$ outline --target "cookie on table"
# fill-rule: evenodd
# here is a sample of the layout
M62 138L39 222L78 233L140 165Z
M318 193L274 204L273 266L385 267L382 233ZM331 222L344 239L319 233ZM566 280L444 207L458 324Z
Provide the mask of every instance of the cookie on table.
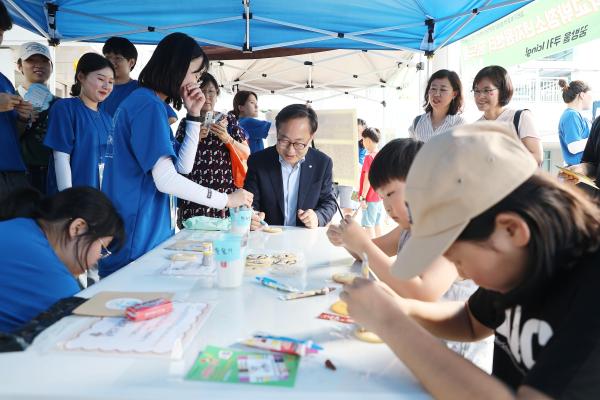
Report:
M333 274L331 279L335 282L338 283L347 285L352 284L355 278L359 277L360 276L356 274L351 272L343 272L341 273L337 273Z
M266 254L249 254L246 258L246 266L249 267L267 267L272 265L274 261L272 257Z
M355 335L359 340L370 343L383 343L383 342L379 337L379 336L372 332L360 328L355 331Z
M293 253L282 252L284 253L280 253L274 254L272 256L273 260L273 264L280 265L293 265L297 263L298 262L297 255Z

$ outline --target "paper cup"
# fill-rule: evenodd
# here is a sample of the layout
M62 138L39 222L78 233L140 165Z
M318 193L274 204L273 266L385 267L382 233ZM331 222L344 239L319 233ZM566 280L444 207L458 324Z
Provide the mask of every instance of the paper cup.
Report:
M241 246L241 237L236 235L226 234L221 239L214 241L214 254L217 277L217 285L221 288L233 288L241 286L244 274L244 263L243 250Z
M251 221L253 213L253 210L245 207L238 208L234 208L230 209L231 223L231 228L230 232L237 235L243 235L247 234L250 230Z

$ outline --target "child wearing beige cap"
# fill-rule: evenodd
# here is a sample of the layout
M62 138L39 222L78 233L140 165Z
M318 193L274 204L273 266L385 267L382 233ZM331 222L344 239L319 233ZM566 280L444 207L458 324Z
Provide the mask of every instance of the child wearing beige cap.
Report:
M488 122L462 126L434 138L420 150L407 177L406 197L412 221L411 236L399 254L392 271L396 276L406 279L418 274L441 254L453 262L461 275L471 279L481 287L464 303L428 303L399 297L382 284L359 279L344 288L341 298L347 302L350 315L361 325L380 336L411 370L429 392L436 398L598 398L600 394L600 317L591 306L597 302L600 278L600 210L582 193L563 184L540 170L528 151L503 124ZM436 337L460 341L475 341L495 334L495 349L492 377L441 345Z

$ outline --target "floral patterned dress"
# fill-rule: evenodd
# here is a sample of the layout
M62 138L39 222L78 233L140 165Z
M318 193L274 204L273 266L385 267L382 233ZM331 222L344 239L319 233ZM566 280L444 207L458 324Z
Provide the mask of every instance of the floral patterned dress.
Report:
M229 194L236 190L233 181L231 160L229 151L224 143L214 134L210 132L206 138L200 139L192 172L185 177L203 186ZM177 224L179 228L183 227L182 223L189 218L197 216L204 216L220 218L228 217L228 211L207 207L186 200L178 199ZM228 124L227 131L232 138L242 144L246 141L245 131L239 125L236 118L231 112L227 116ZM176 135L177 141L182 142L185 135L185 117L179 124Z

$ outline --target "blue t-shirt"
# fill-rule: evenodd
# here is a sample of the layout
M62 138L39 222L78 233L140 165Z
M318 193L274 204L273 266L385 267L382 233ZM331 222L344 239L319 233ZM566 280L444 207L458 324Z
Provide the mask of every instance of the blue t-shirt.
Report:
M587 139L589 135L589 123L583 118L579 112L568 107L563 113L560 119L558 127L559 133L559 138L564 161L569 165L579 164L584 151L574 154L572 154L568 149L568 144L584 139Z
M104 277L133 261L172 235L169 195L159 192L156 187L151 172L154 165L163 156L175 157L174 139L168 123L164 102L151 90L140 87L122 102L114 117L114 153L112 158L107 158L102 189L112 201L125 223L126 240L122 249L106 259L100 261L99 274Z
M250 149L251 153L255 153L264 149L264 144L262 140L267 138L269 130L271 126L271 122L267 121L259 120L254 118L248 117L243 117L238 120L238 124L243 128L248 138L248 142Z
M0 112L0 171L25 171L26 169L21 157L16 126L16 111L12 111ZM0 72L0 93L16 94L14 88L11 82Z
M114 85L111 93L99 106L100 109L108 113L112 117L113 117L117 109L124 99L132 93L136 89L140 86L137 80L131 80L124 84ZM165 103L164 102L168 117L169 118L177 118L177 114L169 104Z
M112 117L119 106L126 97L130 95L133 91L139 87L138 80L131 80L124 84L117 85L115 84L112 91L108 97L101 103L100 102L99 108L107 113Z
M99 189L99 163L104 161L107 140L111 124L111 117L103 111L95 111L87 107L80 98L59 99L51 108L48 121L48 128L44 141L44 145L56 151L70 154L70 160L72 180L72 186L91 186ZM53 194L58 191L53 158L51 156L48 173L48 194Z
M61 299L75 295L80 289L74 277L53 250L44 233L33 219L25 218L18 218L0 222L0 252L2 259L0 266L0 332L11 332L23 325Z

